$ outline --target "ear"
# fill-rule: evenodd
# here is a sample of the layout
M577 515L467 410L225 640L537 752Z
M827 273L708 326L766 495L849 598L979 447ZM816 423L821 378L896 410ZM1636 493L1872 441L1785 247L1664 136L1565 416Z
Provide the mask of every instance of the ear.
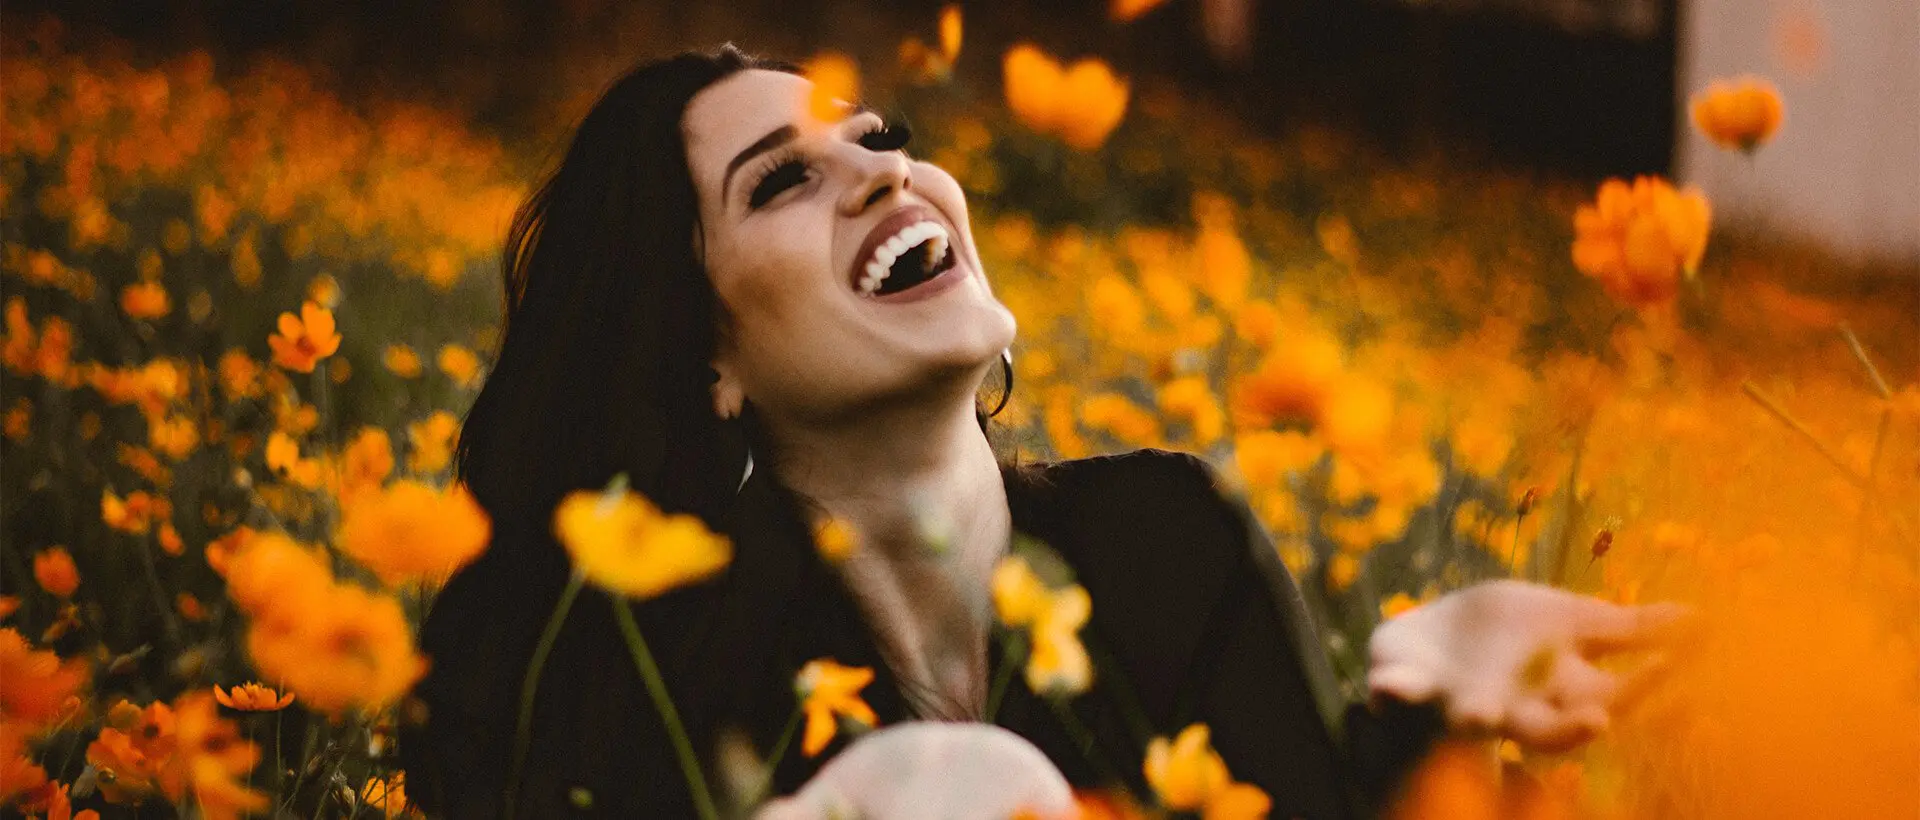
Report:
M745 399L744 388L733 367L724 357L718 357L709 365L717 376L710 389L716 416L723 419L738 418L742 411Z

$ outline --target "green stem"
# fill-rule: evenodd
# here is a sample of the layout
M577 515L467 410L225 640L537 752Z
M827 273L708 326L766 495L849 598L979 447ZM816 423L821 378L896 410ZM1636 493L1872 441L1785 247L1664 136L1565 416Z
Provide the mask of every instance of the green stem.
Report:
M1009 632L1002 637L1002 663L993 680L985 707L983 722L990 724L995 722L997 711L1021 658L1026 653L1026 638L1022 632Z
M510 820L515 812L518 789L530 747L533 711L537 689L546 661L573 604L584 584L584 576L576 573L570 579L560 596L529 661L523 681L516 725L515 744L503 798L503 815Z
M797 704L781 735L777 741L770 756L764 765L765 773L761 783L748 795L742 806L750 808L757 805L771 792L777 767L783 758L802 721L804 709Z
M1047 702L1071 740L1080 750L1083 756L1097 771L1100 776L1115 784L1125 787L1127 782L1099 750L1097 741L1091 732L1073 711L1064 699L1045 697Z
M699 817L703 820L718 820L719 815L709 791L693 748L656 663L634 619L628 602L623 598L616 598L613 606L618 624L673 744Z

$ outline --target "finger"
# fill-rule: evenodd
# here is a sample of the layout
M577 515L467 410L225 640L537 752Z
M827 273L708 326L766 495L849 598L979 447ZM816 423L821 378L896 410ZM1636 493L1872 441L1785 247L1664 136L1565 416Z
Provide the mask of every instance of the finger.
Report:
M1503 728L1503 733L1531 749L1551 753L1563 752L1589 741L1607 728L1607 712L1601 708L1561 709L1540 697L1527 697L1514 704L1510 710L1509 721Z
M1447 706L1448 720L1455 728L1485 731L1497 731L1510 720L1509 707L1517 693L1514 678L1509 675L1493 675L1458 682Z
M1564 708L1593 706L1604 710L1614 699L1620 687L1620 681L1616 676L1591 664L1580 658L1567 653L1561 657L1546 687L1546 698Z
M1595 599L1580 599L1579 608L1575 615L1575 639L1582 655L1592 657L1607 653L1655 645L1667 638L1673 629L1683 621L1689 612L1688 608L1677 604L1667 603L1639 606L1623 606Z

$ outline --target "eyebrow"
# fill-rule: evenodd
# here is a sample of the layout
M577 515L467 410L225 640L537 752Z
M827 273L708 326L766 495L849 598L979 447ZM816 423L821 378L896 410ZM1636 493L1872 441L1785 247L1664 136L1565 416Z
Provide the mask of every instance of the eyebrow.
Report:
M795 125L787 124L773 130L741 151L729 163L723 176L722 201L726 200L729 194L731 180L735 172L743 165L755 157L778 148L797 137L798 129ZM876 109L863 103L856 102L848 104L842 121L869 112L877 113Z

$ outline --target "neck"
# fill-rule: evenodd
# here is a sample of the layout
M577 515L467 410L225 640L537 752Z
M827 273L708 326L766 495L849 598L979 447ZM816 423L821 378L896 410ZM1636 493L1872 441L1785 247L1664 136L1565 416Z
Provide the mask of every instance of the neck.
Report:
M1010 542L1011 518L998 462L973 413L970 393L898 405L860 415L857 423L808 426L770 422L780 453L774 468L781 481L856 530L860 546L838 567L843 581L861 606L890 665L900 677L942 693L952 706L928 717L973 717L984 703L985 649L989 621L988 584L993 567Z

